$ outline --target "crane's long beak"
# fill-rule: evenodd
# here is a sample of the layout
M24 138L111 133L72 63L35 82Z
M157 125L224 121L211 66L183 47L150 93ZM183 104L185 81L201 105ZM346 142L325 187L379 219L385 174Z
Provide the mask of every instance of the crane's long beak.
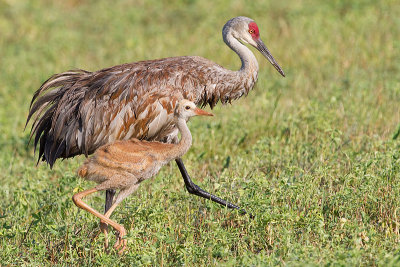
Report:
M260 38L259 38L255 40L255 41L257 45L256 47L269 61L282 76L285 77L285 74L282 69L271 54L266 46Z
M193 111L197 114L195 115L204 116L214 116L213 114L205 111L199 108L197 108Z

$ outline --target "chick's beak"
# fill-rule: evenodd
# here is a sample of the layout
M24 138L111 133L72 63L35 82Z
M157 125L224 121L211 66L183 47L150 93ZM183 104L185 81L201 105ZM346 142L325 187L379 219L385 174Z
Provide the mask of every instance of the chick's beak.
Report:
M256 39L252 39L256 42L256 44L255 48L263 54L275 68L284 78L285 76L285 74L282 69L276 61L266 46L260 38Z
M196 115L203 116L214 116L213 114L205 111L199 108L196 108L194 111Z

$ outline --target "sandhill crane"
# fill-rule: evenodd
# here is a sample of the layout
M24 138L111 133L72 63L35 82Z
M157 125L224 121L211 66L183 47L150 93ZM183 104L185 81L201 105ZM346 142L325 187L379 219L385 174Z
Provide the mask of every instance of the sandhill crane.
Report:
M178 132L173 119L173 112L177 102L184 98L192 101L200 107L209 104L212 109L220 100L224 104L248 94L255 84L258 76L258 63L254 55L244 44L250 44L263 54L282 76L285 76L283 71L260 38L259 29L254 20L246 17L235 17L224 25L222 32L224 43L240 56L242 65L238 71L228 70L209 60L198 56L184 56L137 62L119 65L93 72L82 70L73 70L53 75L34 93L27 122L35 115L31 131L31 137L35 135L34 146L40 146L38 158L48 163L52 167L57 158L67 158L82 154L87 156L103 145L114 141L135 138L142 140L154 140L170 143L176 142ZM188 192L216 202L229 208L239 209L239 207L207 192L194 183L187 172L182 160L178 158L176 162L183 177ZM109 208L115 192L107 189L105 211Z
M196 107L193 102L183 99L176 106L174 114L174 122L181 135L181 139L178 144L170 144L155 142L142 141L135 139L120 141L111 144L105 145L96 150L93 157L89 158L78 170L78 175L88 180L94 181L98 183L96 187L78 193L73 196L74 203L79 207L91 213L99 218L105 223L110 224L113 228L119 232L118 238L114 247L122 253L126 246L126 240L122 239L126 232L123 226L110 219L110 216L119 203L136 190L141 182L152 177L157 174L161 167L172 160L182 157L189 149L192 143L192 137L189 129L186 123L189 118L195 116L212 116L214 115ZM107 189L120 189L115 201L107 212L103 215L83 202L82 198L95 192ZM107 235L105 241L108 247Z

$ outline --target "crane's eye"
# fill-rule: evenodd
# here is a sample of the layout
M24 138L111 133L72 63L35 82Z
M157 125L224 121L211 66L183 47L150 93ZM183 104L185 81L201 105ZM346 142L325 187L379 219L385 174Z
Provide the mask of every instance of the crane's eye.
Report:
M251 34L254 34L255 30L254 32L254 29L250 29L247 31Z
M186 106L185 109L188 110L190 109L190 106Z

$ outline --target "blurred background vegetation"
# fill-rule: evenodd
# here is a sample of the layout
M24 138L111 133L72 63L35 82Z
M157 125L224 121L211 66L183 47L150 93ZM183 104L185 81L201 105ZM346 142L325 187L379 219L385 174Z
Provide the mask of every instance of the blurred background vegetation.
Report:
M48 265L52 264L95 265L274 265L399 265L400 145L398 138L400 117L400 6L395 0L325 1L300 0L280 1L201 1L197 0L147 1L82 1L76 0L54 1L32 1L0 0L0 200L0 265ZM259 24L261 37L288 76L283 79L263 57L255 51L260 67L258 84L249 96L226 106L218 105L213 112L217 115L211 120L194 120L189 124L195 139L193 147L184 158L194 179L205 189L242 206L256 215L254 220L188 194L175 164L166 166L158 176L147 182L115 212L114 219L122 223L128 231L128 253L120 258L114 252L104 253L97 220L74 206L71 200L74 191L92 186L76 178L75 171L84 158L80 157L58 162L52 171L44 164L36 166L32 145L28 146L30 124L24 132L24 125L33 92L52 74L79 67L91 71L117 64L155 58L186 55L204 56L230 69L240 68L240 60L222 41L221 30L226 20L239 15L252 17ZM103 194L90 199L92 206L102 210Z

